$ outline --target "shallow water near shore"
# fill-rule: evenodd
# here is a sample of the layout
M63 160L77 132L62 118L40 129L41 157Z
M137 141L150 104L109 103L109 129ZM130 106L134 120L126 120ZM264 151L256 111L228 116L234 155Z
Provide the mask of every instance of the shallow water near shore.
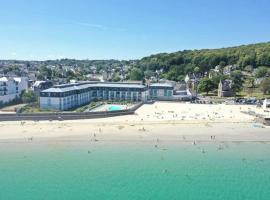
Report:
M268 200L270 196L270 143L198 143L194 145L190 143L166 143L161 141L150 143L103 143L99 142L93 143L72 143L68 142L48 143L0 143L0 199L25 199L29 200L36 199L64 199L68 200L79 199L126 199L132 200L147 199L171 199L187 199L219 200L223 199L238 200L242 199L261 200Z

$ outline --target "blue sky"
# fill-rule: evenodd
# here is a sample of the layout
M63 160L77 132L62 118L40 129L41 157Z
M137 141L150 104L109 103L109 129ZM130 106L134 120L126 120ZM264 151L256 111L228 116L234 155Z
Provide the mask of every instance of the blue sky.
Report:
M135 59L157 53L170 52L187 49L215 48L270 41L270 0L264 0L74 0L0 0L0 59L18 59L41 60L65 58L88 59Z

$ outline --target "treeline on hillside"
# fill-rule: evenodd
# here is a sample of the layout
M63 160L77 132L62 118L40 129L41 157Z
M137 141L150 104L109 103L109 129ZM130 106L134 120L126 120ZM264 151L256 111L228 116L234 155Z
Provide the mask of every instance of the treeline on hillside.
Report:
M246 45L235 47L216 49L190 50L186 50L173 53L163 53L149 56L142 59L136 64L143 71L146 76L157 70L163 70L162 76L167 79L172 80L178 81L183 80L186 74L195 72L196 73L207 73L216 66L219 65L223 67L227 65L238 65L242 71L247 67L257 68L260 66L270 67L270 42L265 43L261 43L249 45Z

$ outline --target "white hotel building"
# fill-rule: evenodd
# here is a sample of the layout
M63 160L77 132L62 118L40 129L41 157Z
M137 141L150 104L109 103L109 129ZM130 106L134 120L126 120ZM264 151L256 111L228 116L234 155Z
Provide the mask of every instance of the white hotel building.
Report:
M5 103L7 103L17 98L19 98L22 92L23 91L28 89L28 78L22 77L1 77L0 80L0 102Z
M87 104L95 100L112 100L129 101L138 102L147 100L147 91L146 86L137 84L119 83L99 83L83 82L81 83L67 84L55 86L47 90L43 90L40 94L40 107L43 109L67 110Z
M79 82L70 84L58 85L40 92L40 107L43 109L48 109L64 111L84 105L88 104L92 101L104 100L121 101L144 102L148 100L173 100L173 86L169 84L158 84L160 83L153 84L148 87L144 85L131 83L111 83L95 82L97 83L89 82Z
M148 87L144 85L131 83L113 83L99 82L95 83L91 82L80 82L70 84L58 85L43 91L40 94L39 102L42 109L48 109L64 111L67 110L85 105L93 101L103 100L106 101L125 101L140 102L144 102L150 99L157 100L173 100L173 86L169 84L153 84Z

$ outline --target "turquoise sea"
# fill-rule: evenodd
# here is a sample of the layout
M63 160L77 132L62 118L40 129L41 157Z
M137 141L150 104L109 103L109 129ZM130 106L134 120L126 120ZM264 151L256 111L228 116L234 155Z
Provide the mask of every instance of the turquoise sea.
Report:
M46 200L82 200L86 199L95 200L117 199L122 200L175 200L201 200L270 200L270 143L202 143L195 145L188 143L161 143L156 145L152 143L100 143L75 142L43 143L30 142L28 143L0 143L0 200L7 200Z

